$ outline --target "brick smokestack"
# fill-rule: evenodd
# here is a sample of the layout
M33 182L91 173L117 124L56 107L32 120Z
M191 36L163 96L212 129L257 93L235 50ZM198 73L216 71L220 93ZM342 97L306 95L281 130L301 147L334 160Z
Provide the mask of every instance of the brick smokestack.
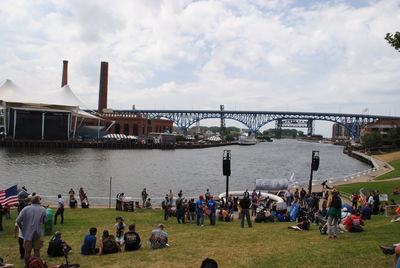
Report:
M101 113L103 112L103 109L107 109L107 104L108 84L108 62L101 62L100 78L99 89L99 97L98 108L98 112Z
M63 65L62 80L61 87L62 87L68 84L68 62L67 60L63 60Z

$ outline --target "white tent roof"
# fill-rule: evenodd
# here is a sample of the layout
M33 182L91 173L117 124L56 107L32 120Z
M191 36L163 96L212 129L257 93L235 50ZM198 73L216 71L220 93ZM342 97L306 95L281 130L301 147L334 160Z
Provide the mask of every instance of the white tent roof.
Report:
M7 79L0 88L0 100L7 102L29 103L36 104L46 104L68 106L77 106L81 108L87 109L87 105L84 104L72 91L70 87L66 84L63 88L47 91L40 91L29 89L30 90L23 89L18 86L12 81Z
M62 109L57 106L62 106L67 110L71 110L80 117L95 119L100 119L100 118L84 111L81 109L88 109L86 105L76 96L68 85L66 85L62 88L49 91L27 90L19 87L12 81L7 79L0 87L0 101L8 102L14 103L19 106L28 107L40 109L41 108Z

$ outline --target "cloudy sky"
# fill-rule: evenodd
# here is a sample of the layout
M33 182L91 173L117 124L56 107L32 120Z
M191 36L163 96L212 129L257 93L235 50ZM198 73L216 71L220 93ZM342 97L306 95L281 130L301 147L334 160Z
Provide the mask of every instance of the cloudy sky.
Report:
M200 1L178 0L86 1L74 0L34 1L0 0L0 82L10 79L22 87L40 91L59 87L61 82L62 60L69 60L69 83L74 92L90 107L97 108L100 61L109 61L109 108L131 108L133 103L139 109L218 109L220 104L231 110L277 110L358 113L369 107L369 114L400 115L399 102L400 54L384 40L386 33L400 31L400 2L396 0L369 1L253 0L220 0ZM327 127L320 127L320 133L329 134Z

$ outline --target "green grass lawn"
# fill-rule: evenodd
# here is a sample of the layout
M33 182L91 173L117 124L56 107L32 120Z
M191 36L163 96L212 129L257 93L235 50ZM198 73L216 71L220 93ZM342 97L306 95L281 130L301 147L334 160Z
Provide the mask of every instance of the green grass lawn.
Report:
M348 194L357 193L359 193L360 188L364 188L367 195L372 191L377 190L382 194L388 194L389 200L393 199L398 203L400 203L400 195L390 195L396 187L400 187L400 181L380 181L378 182L365 182L349 184L338 186L337 189L344 192Z
M391 267L393 257L382 254L378 246L384 244L400 243L400 224L390 223L390 219L383 216L375 216L372 220L367 222L364 233L348 233L340 234L336 240L325 240L326 236L320 235L317 227L313 224L310 231L296 231L287 229L290 223L270 223L254 224L254 229L245 228L241 230L239 221L228 223L217 222L217 226L210 226L198 227L193 224L178 225L175 218L171 218L166 224L166 230L170 236L169 248L158 250L150 250L148 239L154 224L162 222L161 211L153 210L120 213L110 209L65 209L65 225L57 225L54 229L62 232L62 236L73 248L69 258L71 262L81 264L81 267L199 267L202 260L207 257L216 259L220 267L375 267ZM141 250L134 252L126 252L102 256L82 256L79 252L83 237L91 226L98 227L98 237L103 230L107 229L113 232L114 218L118 215L123 215L127 224L136 223L137 231L141 236L143 242ZM22 267L22 263L18 258L18 244L11 234L15 217L15 211L13 211L13 220L4 220L5 231L0 232L0 255L9 263L13 263L18 267ZM61 264L62 258L51 259L46 256L47 242L51 236L45 237L46 245L42 252L44 258L50 265Z
M395 169L392 171L375 178L374 180L383 180L395 178L400 177L400 160L394 160L387 162Z

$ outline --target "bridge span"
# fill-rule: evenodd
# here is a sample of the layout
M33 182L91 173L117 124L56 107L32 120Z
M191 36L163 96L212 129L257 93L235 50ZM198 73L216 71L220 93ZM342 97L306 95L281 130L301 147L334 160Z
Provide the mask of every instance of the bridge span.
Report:
M308 120L310 126L313 121L319 120L337 123L346 127L355 138L359 138L361 130L366 124L379 120L400 120L400 117L391 116L360 114L332 113L306 112L272 111L252 111L212 110L114 110L110 113L102 113L111 119L114 116L138 117L157 118L164 118L172 121L182 130L186 130L192 125L198 121L205 119L231 119L242 123L252 132L256 132L262 127L268 123L273 121L292 120Z

